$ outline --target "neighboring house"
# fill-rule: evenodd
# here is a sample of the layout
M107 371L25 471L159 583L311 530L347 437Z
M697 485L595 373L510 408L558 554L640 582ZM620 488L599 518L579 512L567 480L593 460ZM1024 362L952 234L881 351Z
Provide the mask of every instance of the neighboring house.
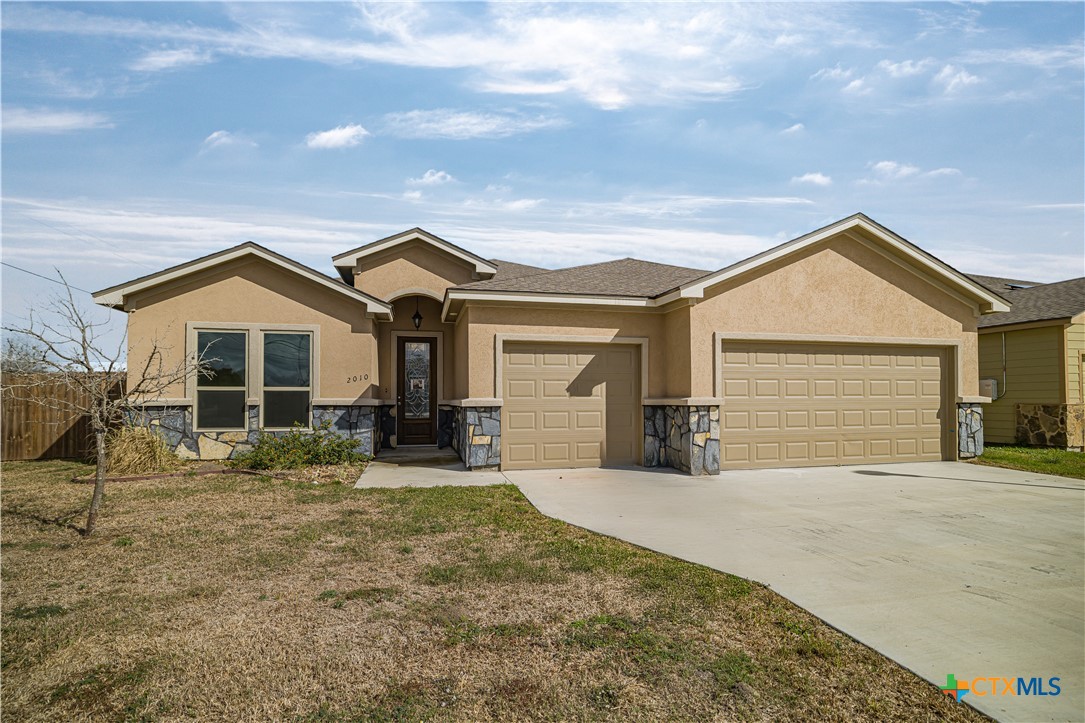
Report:
M330 421L368 453L406 444L453 446L468 467L549 468L641 464L712 474L722 469L955 459L979 453L981 420L977 359L977 323L983 314L1009 310L1005 299L859 213L716 272L690 268L697 258L675 258L676 266L628 259L555 270L485 259L418 228L334 256L338 278L328 277L251 242L98 292L95 301L128 312L130 370L139 368L155 338L176 357L211 346L218 373L176 388L145 410L145 417L182 455L224 458L253 441L257 432Z
M1010 312L990 315L979 320L980 378L994 380L994 401L984 406L984 433L987 442L1016 443L1083 450L1085 444L1085 279L1081 278L1048 284L974 275L975 279L1011 302Z

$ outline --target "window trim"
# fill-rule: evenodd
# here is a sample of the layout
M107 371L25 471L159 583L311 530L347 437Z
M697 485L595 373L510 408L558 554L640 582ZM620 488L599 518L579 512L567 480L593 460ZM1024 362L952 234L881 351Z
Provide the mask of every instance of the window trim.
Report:
M193 330L194 342L191 347L194 351L194 356L202 353L198 343L199 333L241 333L245 339L245 386L235 387L205 387L201 389L199 383L198 374L194 374L191 380L192 391L191 395L192 403L192 423L194 432L231 432L248 431L248 408L249 404L248 389L248 382L250 373L251 353L248 330L228 327L218 328L210 328L198 327ZM199 391L240 391L244 393L245 397L242 426L238 427L199 427Z
M312 409L320 398L321 338L321 328L319 324L300 324L200 321L190 321L185 324L186 348L189 352L188 358L193 359L198 351L198 331L242 332L247 333L246 358L246 408L256 405L262 406L262 379L263 373L262 336L264 332L281 333L307 333L311 334L310 359L310 415L309 426L303 429L312 430ZM185 385L185 395L193 407L193 430L199 432L228 432L249 431L238 429L204 429L196 427L196 375L189 375ZM263 410L261 409L258 429L263 429ZM280 388L286 392L290 389Z
M274 431L290 431L294 427L269 427L265 425L265 414L266 410L265 395L267 391L286 392L297 392L304 391L309 393L307 423L299 429L303 431L313 431L313 400L317 398L314 392L315 380L316 334L310 330L296 330L262 327L259 330L259 350L260 364L258 372L259 376L259 383L257 387L259 400L259 426L261 430ZM266 387L264 383L264 337L268 334L303 334L309 336L310 343L309 352L309 369L310 385L306 387Z

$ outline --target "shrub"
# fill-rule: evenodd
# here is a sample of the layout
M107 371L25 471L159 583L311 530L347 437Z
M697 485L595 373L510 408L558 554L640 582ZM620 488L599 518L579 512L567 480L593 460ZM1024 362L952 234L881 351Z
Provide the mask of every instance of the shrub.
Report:
M126 425L113 430L107 435L106 442L108 461L108 473L114 475L131 475L150 474L171 471L179 466L180 460L174 452L170 450L164 440L147 427Z
M253 448L236 456L231 462L234 466L252 469L293 469L313 465L328 465L357 463L368 461L369 456L356 451L357 441L339 435L332 430L330 421L326 421L311 431L296 426L284 434L261 433Z

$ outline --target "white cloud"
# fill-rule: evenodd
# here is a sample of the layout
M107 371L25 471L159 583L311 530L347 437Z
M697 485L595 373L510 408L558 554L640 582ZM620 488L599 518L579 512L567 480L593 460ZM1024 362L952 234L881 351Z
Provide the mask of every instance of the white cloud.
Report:
M791 183L805 183L825 187L831 185L832 181L831 177L818 172L805 173L801 176L792 177Z
M365 137L372 134L359 124L348 124L325 131L309 133L306 137L306 146L315 149L335 149L353 147L359 145Z
M457 180L445 171L430 169L425 172L420 178L407 178L406 184L414 186L433 186L446 184Z
M963 176L961 169L950 167L941 167L928 171L924 171L916 165L886 160L868 164L868 168L873 171L874 178L861 180L859 184L880 184L908 179L950 177Z
M1085 59L1085 43L1080 39L1075 42L1062 45L969 50L959 55L956 61L971 64L1004 64L1028 66L1038 68L1050 73L1062 69L1080 70Z
M85 130L114 128L114 124L108 116L94 112L41 109L31 109L20 107L3 107L2 112L2 128L5 133L31 133L54 134Z
M408 190L403 193L403 198L408 201L420 201L423 197L422 191L416 190Z
M844 69L839 63L832 68L822 68L809 77L813 80L845 80L851 78L854 73L854 69Z
M900 180L914 176L920 172L919 167L909 164L886 160L873 163L869 166L874 172L879 177L886 180Z
M215 149L220 149L232 147L239 148L255 148L258 144L254 141L243 135L235 134L225 130L219 130L212 133L202 142L201 149L201 153L205 153Z
M761 61L773 61L780 52L802 54L829 46L870 46L871 37L857 28L850 9L821 6L754 4L689 5L685 4L554 4L542 12L533 4L495 4L482 11L465 9L453 4L391 4L338 5L330 11L312 12L304 6L230 6L227 12L234 24L223 27L141 20L45 6L17 7L5 12L4 29L130 38L140 43L160 42L165 49L152 51L133 61L132 66L151 73L227 57L298 59L341 66L360 62L467 71L466 82L481 91L511 95L572 95L602 109L616 109L641 104L669 105L677 101L719 100L753 85L739 78L736 69Z
M957 66L946 64L934 78L934 82L943 86L945 94L949 95L954 94L967 87L976 84L980 82L980 78L967 72L966 70Z
M212 62L213 58L212 53L194 48L180 48L155 51L150 52L130 64L130 69L142 72L157 72L189 66L206 64Z
M876 67L890 76L894 78L900 78L909 77L922 74L928 70L934 62L933 59L927 58L919 61L905 60L895 63L888 60L883 60L878 63Z
M797 123L781 131L781 134L791 135L796 134L802 132L805 128L804 123Z
M550 116L538 116L532 117L484 112L459 111L451 109L436 109L387 114L384 118L385 131L400 138L419 139L440 139L463 140L477 138L501 138L541 130L561 127L567 123L564 119Z
M853 80L843 87L842 92L857 95L864 95L870 93L871 89L866 85L865 78L859 78Z
M1040 204L1025 205L1024 208L1032 210L1072 210L1079 211L1085 209L1085 203L1044 203Z
M566 217L586 217L613 216L662 218L669 217L693 217L715 209L738 206L792 206L814 204L810 199L795 197L739 197L687 195L637 194L627 196L619 201L590 201L570 204L566 212Z

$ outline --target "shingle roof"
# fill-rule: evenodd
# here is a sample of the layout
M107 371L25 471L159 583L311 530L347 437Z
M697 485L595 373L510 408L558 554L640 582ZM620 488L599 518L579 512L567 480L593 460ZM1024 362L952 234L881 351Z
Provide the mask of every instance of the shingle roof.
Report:
M1039 285L1028 288L1000 292L1012 305L1010 311L981 317L977 325L982 328L1072 317L1085 312L1085 278L1077 278L1059 282Z
M970 277L992 291L1001 295L1005 292L1013 291L1023 287L1030 287L1043 285L1043 282L1035 282L1009 278L969 274Z
M501 278L500 270L495 278L463 285L453 288L464 290L524 292L562 294L589 294L598 296L653 297L658 296L683 284L706 275L707 271L656 263L630 258L549 271L543 271L513 278Z
M544 273L550 270L548 269L496 259L489 259L490 263L497 267L497 272L491 280L495 279L504 281L538 273Z

